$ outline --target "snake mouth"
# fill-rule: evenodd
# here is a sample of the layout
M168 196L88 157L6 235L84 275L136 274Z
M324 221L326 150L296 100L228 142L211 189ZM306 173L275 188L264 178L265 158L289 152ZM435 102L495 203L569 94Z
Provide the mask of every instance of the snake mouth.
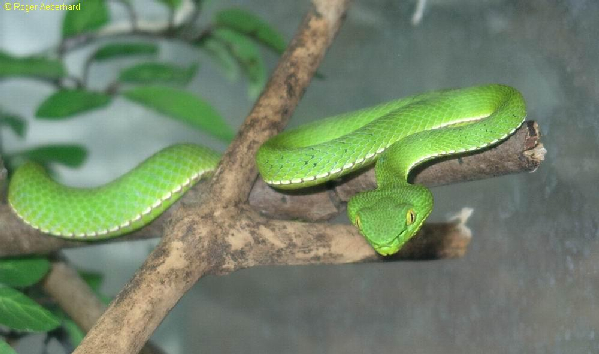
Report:
M376 252L383 256L390 256L398 252L401 247L404 243L399 241L405 239L403 238L405 231L404 231L389 242L383 244L379 244L371 243L372 247L374 248Z
M398 250L393 248L392 246L376 246L373 248L377 251L376 252L383 256L389 256L397 252Z

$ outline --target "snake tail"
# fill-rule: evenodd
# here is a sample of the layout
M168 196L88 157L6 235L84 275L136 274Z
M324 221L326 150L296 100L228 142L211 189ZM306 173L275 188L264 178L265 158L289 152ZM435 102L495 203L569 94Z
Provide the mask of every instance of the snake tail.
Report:
M22 220L36 229L53 236L91 240L105 239L121 235L137 229L147 224L158 216L204 175L214 169L219 160L219 155L210 149L190 144L180 144L168 147L155 154L121 177L107 184L94 188L75 188L62 185L52 180L39 164L29 162L18 168L10 181L8 200L11 207Z

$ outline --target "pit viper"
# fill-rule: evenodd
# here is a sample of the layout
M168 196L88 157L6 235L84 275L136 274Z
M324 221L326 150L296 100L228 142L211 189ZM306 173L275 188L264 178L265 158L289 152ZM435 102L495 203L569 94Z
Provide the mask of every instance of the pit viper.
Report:
M347 206L348 217L380 255L393 255L417 232L434 207L432 193L422 185L409 183L408 175L414 167L433 158L483 149L498 143L510 136L522 123L526 114L524 98L515 88L493 84L466 88L435 91L407 97L359 110L323 119L283 132L264 143L257 152L256 162L263 179L273 187L281 189L299 189L332 180L375 162L376 189L357 194L350 199ZM60 237L87 240L98 240L117 236L136 230L154 219L173 203L200 178L214 169L219 162L219 154L207 148L191 144L177 144L161 150L118 179L96 188L75 188L62 185L52 180L40 165L30 162L19 167L10 180L8 200L12 208L23 221L41 232Z

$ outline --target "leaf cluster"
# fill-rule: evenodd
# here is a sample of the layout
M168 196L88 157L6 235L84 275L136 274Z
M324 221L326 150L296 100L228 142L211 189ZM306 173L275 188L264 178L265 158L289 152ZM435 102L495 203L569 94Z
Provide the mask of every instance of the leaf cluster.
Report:
M131 32L117 36L95 47L85 60L83 72L78 76L71 74L63 59L70 49L77 48L72 43L84 42L93 45L101 38L102 30L111 25L111 18L107 0L87 0L74 2L81 4L81 11L67 11L62 23L62 39L56 56L51 53L22 57L15 56L0 50L0 79L28 78L52 83L57 89L41 102L34 113L39 120L57 121L79 117L97 110L106 110L117 97L122 97L130 102L159 113L166 118L175 119L197 130L211 135L224 142L230 142L235 133L216 108L207 101L185 88L201 71L198 61L183 65L156 59L160 54L160 41L165 40L181 42L204 53L228 80L238 80L243 76L247 81L249 98L256 98L265 85L267 72L259 45L280 55L287 45L282 35L266 22L250 12L239 8L225 9L214 13L209 24L205 25L197 35L184 30L195 27L205 1L194 1L197 8L194 16L179 24L171 23L169 27L157 32L145 33L133 23ZM3 154L8 170L12 171L25 160L33 160L43 165L52 172L53 165L57 163L78 168L85 160L88 151L84 146L69 144L53 144ZM90 72L96 66L105 65L116 67L133 59L138 61L117 71L114 80L103 89L91 89L89 81ZM20 137L24 137L27 126L25 119L0 107L0 129L7 127ZM181 0L155 0L165 6L171 15L181 7ZM129 1L121 1L127 11L134 11ZM139 40L139 33L145 36L145 40Z
M17 337L32 333L48 332L47 337L67 338L69 346L76 347L84 336L84 332L58 307L40 290L40 283L51 269L51 264L45 257L21 257L0 260L0 328L5 328L9 330L3 335L8 338ZM102 275L92 272L80 272L81 276L100 298L106 302L110 300L99 292L103 279ZM11 348L0 338L0 353L11 353Z

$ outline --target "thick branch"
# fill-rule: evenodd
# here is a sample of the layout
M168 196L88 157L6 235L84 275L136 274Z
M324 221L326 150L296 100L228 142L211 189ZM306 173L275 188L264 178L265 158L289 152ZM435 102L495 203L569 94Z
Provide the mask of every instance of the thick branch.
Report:
M314 6L307 15L301 27L280 61L267 86L232 144L223 157L209 188L210 203L188 207L181 207L173 214L172 219L161 242L148 258L142 267L120 293L85 338L74 353L134 353L139 350L173 306L194 283L205 274L224 271L225 260L229 255L226 242L240 211L234 206L246 200L256 175L254 156L259 145L283 128L282 121L290 115L333 38L348 5L346 0L314 0Z
M513 173L536 170L544 158L545 150L540 140L540 133L537 124L533 121L528 121L506 141L496 147L472 154L457 156L434 160L416 169L411 175L414 183L423 184L430 187L493 177ZM361 191L375 189L376 185L374 174L374 169L371 165L369 169L346 177L332 186L324 186L312 189L287 192L278 191L268 186L260 179L255 183L249 198L249 203L264 215L277 218L310 220L315 221L327 220L339 214L350 197Z
M49 294L57 303L64 312L85 332L89 331L104 311L106 307L98 298L91 289L75 270L66 263L61 261L54 261L51 269L42 282L42 286L45 292ZM149 342L139 352L143 354L160 354L164 352L161 349Z
M431 186L492 177L510 173L535 170L542 161L545 150L540 140L537 124L529 120L512 137L502 144L490 150L458 158L453 158L427 165L417 171L414 177L415 182ZM254 185L249 198L250 205L261 214L279 219L288 219L314 221L328 220L344 210L344 202L359 191L375 188L374 174L370 169L361 173L344 179L334 186L324 186L307 190L289 191L278 191L268 186L259 178ZM7 206L0 205L0 257L28 254L46 254L63 248L93 245L98 243L65 240L44 235L26 225L13 214ZM165 223L180 204L187 204L201 199L207 187L207 183L200 183L186 194L183 198L157 220L135 233L107 241L116 242L159 237L163 236Z
M226 272L258 265L296 265L319 264L341 264L387 260L423 260L453 258L463 257L471 238L471 231L464 225L473 211L467 208L451 222L441 223L430 223L422 227L418 234L411 239L398 253L391 257L383 257L377 254L355 227L350 225L338 224L295 222L267 219L256 214L252 209L246 208L243 212L235 216L235 221L226 237L226 244L225 260L219 265L220 271Z

